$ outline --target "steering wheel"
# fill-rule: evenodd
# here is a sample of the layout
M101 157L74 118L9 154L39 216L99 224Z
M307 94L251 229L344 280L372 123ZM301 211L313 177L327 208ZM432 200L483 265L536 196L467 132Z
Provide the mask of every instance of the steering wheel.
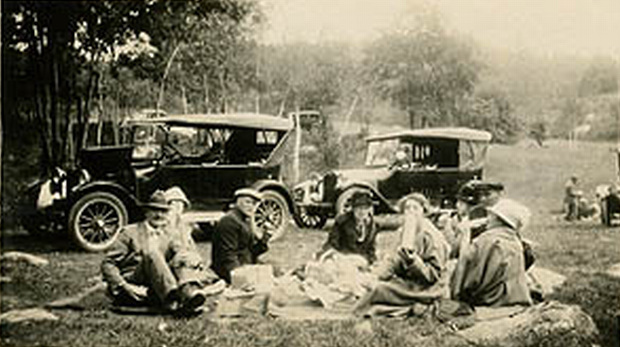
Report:
M182 152L173 144L169 142L167 142L162 145L163 155L161 161L162 162L169 162L177 160L182 158L183 156Z

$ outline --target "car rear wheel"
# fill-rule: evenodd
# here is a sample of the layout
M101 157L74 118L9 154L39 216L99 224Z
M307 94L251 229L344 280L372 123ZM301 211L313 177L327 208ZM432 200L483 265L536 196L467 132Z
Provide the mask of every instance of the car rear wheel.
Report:
M86 195L79 199L75 205L71 208L69 222L69 231L77 244L82 248L88 251L95 252L104 250L111 246L118 236L121 228L127 223L128 219L127 209L121 200L111 193L103 192L95 192Z
M262 192L263 198L259 203L257 207L254 215L252 228L258 232L261 236L265 231L275 236L282 234L285 230L290 220L290 214L286 200L280 193L272 190L267 190Z
M327 215L323 213L310 210L306 207L299 207L299 212L297 220L301 226L305 228L318 229L322 228L325 224L327 220Z
M357 188L351 188L341 193L336 202L336 209L337 215L343 214L351 210L351 200L353 195L357 192L367 192L372 195L367 189Z

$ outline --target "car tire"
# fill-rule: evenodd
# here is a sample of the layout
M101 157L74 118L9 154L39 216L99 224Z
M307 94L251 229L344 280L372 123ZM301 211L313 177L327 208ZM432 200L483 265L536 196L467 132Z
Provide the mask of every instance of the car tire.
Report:
M296 219L299 225L304 228L315 229L321 229L325 225L328 218L326 214L322 213L316 213L308 211L305 207L299 207L299 211L298 215Z
M360 188L350 188L341 193L338 197L336 203L336 211L337 215L343 214L351 210L351 198L355 192L360 192L367 191L372 197L372 193L366 189Z
M272 190L261 191L263 198L259 203L256 208L255 214L252 220L252 228L261 236L266 230L274 236L282 234L288 226L290 219L290 214L287 202L281 194Z
M72 237L79 247L87 251L94 252L103 251L112 245L117 238L122 227L127 224L128 218L127 210L123 202L113 194L105 192L94 192L85 195L76 202L71 209L69 217L69 231Z

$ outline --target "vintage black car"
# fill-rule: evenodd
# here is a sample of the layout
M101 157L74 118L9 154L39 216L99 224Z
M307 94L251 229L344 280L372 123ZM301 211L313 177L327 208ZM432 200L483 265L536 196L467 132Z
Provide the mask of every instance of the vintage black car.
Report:
M23 226L34 232L48 228L50 224L65 225L78 245L89 251L99 251L108 248L116 238L121 226L140 218L140 201L146 201L155 190L178 186L184 190L192 204L187 216L190 221L211 222L219 219L230 202L235 190L242 187L252 186L263 193L264 198L258 206L253 223L254 228L268 229L273 233L281 232L295 212L295 206L291 195L280 179L280 162L285 142L294 126L291 120L268 115L243 114L211 114L177 115L127 120L120 127L121 144L88 146L80 151L78 158L79 169L68 173L58 170L51 179L32 185L27 195L31 200L23 210Z
M355 191L365 190L370 192L378 204L376 210L380 213L396 212L395 204L402 197L412 192L420 192L426 195L434 205L440 208L454 208L457 191L462 184L473 179L482 179L485 159L489 143L492 137L489 132L465 128L428 128L424 129L405 130L367 137L365 167L357 169L332 171L322 175L315 174L309 179L296 185L294 189L294 197L298 208L300 224L312 228L321 228L329 217L342 213L349 209L351 196Z

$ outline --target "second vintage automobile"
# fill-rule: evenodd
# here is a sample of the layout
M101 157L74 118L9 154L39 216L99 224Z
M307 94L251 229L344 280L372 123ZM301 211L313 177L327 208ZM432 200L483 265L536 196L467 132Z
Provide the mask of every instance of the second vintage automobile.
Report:
M117 237L121 226L140 218L140 201L146 201L155 190L178 186L184 190L193 205L186 218L198 222L214 222L222 216L236 189L251 186L263 193L264 198L258 206L252 223L254 228L273 233L281 233L296 210L291 194L280 178L280 162L285 142L293 128L293 122L289 119L260 114L239 113L235 114L209 114L175 115L128 119L119 127L120 140L111 145L99 143L84 147L78 154L78 169L66 173L58 168L50 179L33 184L26 195L29 199L22 207L22 222L28 230L38 232L47 228L66 225L70 234L80 247L89 251L101 251L109 247Z
M296 185L294 189L295 201L298 207L300 225L310 228L321 228L329 217L345 212L350 208L350 199L355 191L364 190L370 192L377 203L377 213L396 213L396 202L409 193L418 192L425 194L434 206L441 208L453 208L459 186L472 179L482 179L486 154L492 135L485 131L466 128L426 128L400 131L371 136L366 139L366 154L364 167L352 169L331 171L322 175L314 174L307 180Z

